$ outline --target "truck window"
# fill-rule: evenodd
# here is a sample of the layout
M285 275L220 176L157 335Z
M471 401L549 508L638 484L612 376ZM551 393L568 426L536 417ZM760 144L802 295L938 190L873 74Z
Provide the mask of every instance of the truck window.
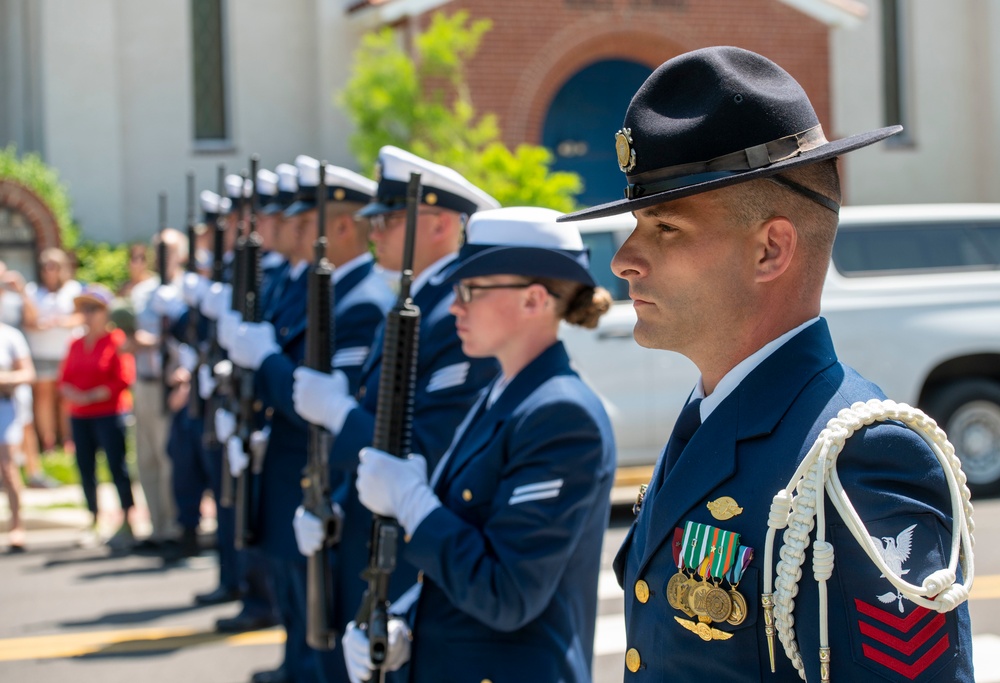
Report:
M902 272L946 272L994 269L1000 266L996 248L1000 239L1000 226L967 224L950 224L946 225L918 224L914 225L851 225L839 231L833 248L833 261L838 271L844 276L870 276L898 274Z

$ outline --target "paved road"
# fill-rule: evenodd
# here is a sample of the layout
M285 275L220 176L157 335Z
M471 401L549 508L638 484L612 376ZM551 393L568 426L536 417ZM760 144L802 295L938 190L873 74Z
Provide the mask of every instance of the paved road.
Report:
M156 558L135 556L113 557L102 549L87 550L74 547L79 532L65 528L32 531L30 552L20 556L0 556L0 681L44 683L243 683L253 671L278 664L282 634L277 628L223 639L211 629L216 618L232 614L234 607L193 608L191 595L214 587L215 563L210 554L166 569ZM1000 682L1000 501L984 501L977 506L977 580L971 605L976 643L978 683ZM600 613L595 644L595 683L621 682L625 642L622 615L622 595L610 570L610 562L626 530L630 514L622 508L607 533L600 589ZM0 533L0 547L6 544Z

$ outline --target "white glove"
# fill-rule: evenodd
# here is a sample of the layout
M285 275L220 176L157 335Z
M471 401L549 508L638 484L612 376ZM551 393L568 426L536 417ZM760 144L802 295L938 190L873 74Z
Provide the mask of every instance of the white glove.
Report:
M217 320L223 311L229 309L232 301L232 291L231 286L227 283L213 282L204 296L201 303L200 308L201 313L212 320Z
M218 442L226 442L235 432L236 424L235 416L230 412L222 408L219 408L215 411L214 420L215 431Z
M334 436L340 433L349 412L358 405L353 397L348 396L348 381L346 376L341 370L336 370L331 374L322 373L305 367L297 367L293 373L293 403L295 411L306 421L327 428Z
M242 316L237 312L230 310L226 310L221 315L218 321L217 328L217 334L219 345L228 351L235 335L237 329L242 322Z
M267 357L273 354L280 353L281 349L277 342L274 328L270 323L263 322L259 323L241 323L234 333L228 349L230 358L236 365L256 371Z
M157 315L170 318L172 321L177 319L186 311L186 306L180 295L178 289L172 285L159 285L150 298L149 305L150 309Z
M346 627L342 643L349 677L352 683L365 683L371 678L374 667L371 662L369 640L365 630L358 628L353 620ZM385 661L381 668L386 671L396 671L410 660L412 635L405 621L399 618L390 618L387 626L388 636L388 647Z
M324 528L320 518L307 511L300 505L296 510L293 520L293 527L299 552L304 556L309 557L316 553L324 544L325 536Z
M187 370L189 372L193 372L198 363L198 352L188 344L180 344L178 348L178 359L180 366Z
M230 471L233 477L238 477L247 467L249 463L249 458L244 452L241 440L235 436L230 436L226 442L227 446L227 458Z
M184 301L191 307L198 307L210 287L211 283L208 279L195 272L186 272L182 280L181 292Z
M212 370L207 364L202 364L198 369L198 391L199 395L203 400L207 400L211 397L215 390L217 383L213 375Z
M442 504L428 484L427 465L423 456L412 454L407 458L397 458L377 449L369 447L360 451L358 473L356 484L360 502L376 514L396 518L408 534L412 534L424 519Z

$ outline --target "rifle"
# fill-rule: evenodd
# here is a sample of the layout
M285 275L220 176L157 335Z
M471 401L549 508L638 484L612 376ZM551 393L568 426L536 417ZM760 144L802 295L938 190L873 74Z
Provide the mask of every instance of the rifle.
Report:
M321 520L326 533L323 546L307 559L307 645L318 650L331 650L335 647L338 634L331 626L332 585L327 549L339 542L342 518L331 505L328 457L331 435L324 427L309 424L308 460L302 478L303 508ZM327 374L331 373L334 332L332 275L333 269L326 257L325 214L326 194L325 161L321 161L316 199L318 228L314 251L314 261L308 275L305 367Z
M164 414L169 413L169 385L167 375L167 369L169 357L169 351L167 341L168 332L170 327L170 319L166 316L161 316L158 343L161 370L161 409ZM157 246L157 260L158 272L161 286L168 285L167 276L167 247L165 239L165 231L167 227L167 193L161 192L158 197L159 240Z
M197 253L196 242L195 203L195 178L194 173L189 171L186 176L187 184L186 188L188 253L186 272L193 273L197 271L196 257ZM192 306L188 312L187 327L185 332L187 344L193 349L197 351L199 347L198 329L200 318L200 314L197 306ZM191 377L188 407L188 417L195 420L202 412L203 408L200 401L197 372L193 372Z
M233 386L238 401L237 432L251 465L238 476L235 483L235 548L241 549L255 541L251 520L255 506L252 487L252 476L259 474L261 465L260 458L255 456L252 441L255 420L254 395L254 373L246 368L237 370L234 364ZM261 322L261 314L258 302L261 280L260 256L262 241L256 229L258 198L256 180L259 156L255 154L251 156L251 169L249 177L253 179L251 196L249 200L249 215L247 232L243 240L243 265L241 311L243 321L249 323Z
M221 213L221 205L213 229L213 257L211 275L213 282L222 282L224 278L224 256L225 216ZM214 416L219 403L214 393L204 402L203 437L203 443L206 448L213 449L219 447L219 441L215 431ZM217 337L217 322L208 318L207 325L207 337L209 341L209 348L205 359L205 363L212 371L223 358L222 350ZM220 199L225 196L225 165L219 164L217 168L217 188ZM222 503L227 498L220 494L220 505L229 506Z
M420 190L420 173L411 173L406 196L406 230L400 290L397 302L387 316L373 440L374 447L400 458L408 457L410 451L420 320L420 311L410 297L414 243ZM395 519L373 514L369 548L369 562L361 577L369 583L354 621L368 633L371 660L375 667L372 681L381 679L381 665L385 662L388 646L388 595L389 581L396 564L399 528Z

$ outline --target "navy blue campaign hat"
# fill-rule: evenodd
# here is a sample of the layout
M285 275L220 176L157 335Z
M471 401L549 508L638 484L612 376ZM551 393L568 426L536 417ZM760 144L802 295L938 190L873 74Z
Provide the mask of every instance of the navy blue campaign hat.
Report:
M328 200L367 203L375 193L376 186L375 182L350 170L327 164L325 171L325 179ZM296 201L285 210L285 217L291 217L316 209L316 190L319 185L319 176L320 162L312 157L301 155L296 158L296 166L298 173L298 192Z
M686 53L667 61L651 74L631 100L622 126L614 140L620 169L627 175L626 198L568 214L559 220L576 220L618 214L760 178L768 178L837 212L837 202L779 176L784 170L829 159L879 141L903 130L901 126L892 126L833 141L827 140L806 93L794 78L776 64L761 55L735 47L710 47Z
M261 207L261 212L266 215L282 213L295 201L298 190L298 170L293 164L281 163L275 169L275 174L277 178L277 193L270 202Z
M432 162L393 146L387 145L380 149L376 166L376 178L378 182L378 189L374 200L358 212L360 216L366 217L405 209L407 185L412 172L421 173L421 204L452 210L462 214L471 215L477 211L499 208L500 204L491 196L470 182L455 170Z
M589 250L584 246L579 230L574 226L557 223L560 212L536 207L511 207L479 212L472 215L466 228L466 240L457 257L434 281L440 282L451 281L474 277L503 274L550 278L579 282L594 288L596 283L589 271Z
M231 200L225 197L221 197L216 193L210 190L204 190L199 194L199 199L204 218L203 222L210 225L214 223L220 215L227 215L231 209Z

